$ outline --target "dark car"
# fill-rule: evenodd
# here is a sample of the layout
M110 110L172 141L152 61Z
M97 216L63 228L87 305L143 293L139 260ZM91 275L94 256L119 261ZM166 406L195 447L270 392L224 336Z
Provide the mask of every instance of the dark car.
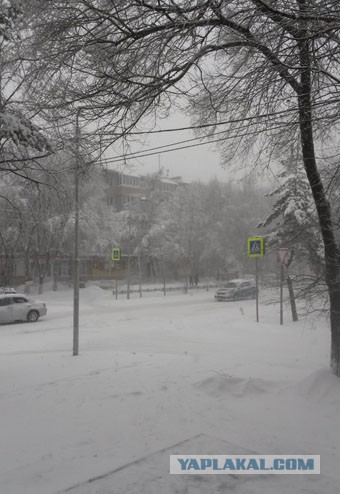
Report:
M220 288L219 288L215 294L215 300L220 301L235 300L251 298L256 298L256 286L254 280L240 279L235 279L228 282Z

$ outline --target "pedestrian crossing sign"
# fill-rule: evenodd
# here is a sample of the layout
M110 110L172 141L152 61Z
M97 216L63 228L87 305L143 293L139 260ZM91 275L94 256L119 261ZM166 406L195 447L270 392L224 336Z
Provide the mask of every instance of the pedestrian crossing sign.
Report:
M112 261L120 261L121 257L121 249L119 248L112 248Z
M252 258L263 257L264 253L264 238L260 237L257 237L253 238L248 238L248 257Z

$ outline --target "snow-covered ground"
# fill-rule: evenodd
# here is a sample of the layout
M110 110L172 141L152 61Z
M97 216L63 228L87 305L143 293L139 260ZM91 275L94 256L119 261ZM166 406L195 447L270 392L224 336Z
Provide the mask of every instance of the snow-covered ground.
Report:
M49 292L39 297L48 303L48 315L34 324L0 325L1 422L0 492L4 494L50 494L68 492L75 494L213 494L221 492L276 494L333 494L340 492L340 381L328 369L330 337L327 323L319 320L291 323L287 310L284 326L279 326L278 306L260 306L260 323L255 323L255 304L253 300L215 304L212 291L194 291L187 294L156 295L140 298L115 300L110 292L94 286L81 290L80 327L80 355L72 358L72 290ZM321 454L321 475L277 476L169 476L169 454Z

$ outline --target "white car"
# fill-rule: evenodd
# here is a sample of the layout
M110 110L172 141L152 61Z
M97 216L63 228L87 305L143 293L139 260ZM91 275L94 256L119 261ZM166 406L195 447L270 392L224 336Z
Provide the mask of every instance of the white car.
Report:
M20 321L36 322L41 316L47 315L47 308L45 303L34 300L22 294L12 293L14 294L6 294L0 295L0 323L6 323Z
M14 288L6 287L0 287L0 294L9 294L16 293L16 290Z

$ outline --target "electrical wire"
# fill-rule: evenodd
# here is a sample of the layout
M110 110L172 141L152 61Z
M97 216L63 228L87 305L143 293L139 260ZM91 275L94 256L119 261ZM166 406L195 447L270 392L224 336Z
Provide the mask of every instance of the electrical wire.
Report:
M130 131L126 133L129 135L137 135L154 134L172 132L176 132L188 130L197 130L212 127L217 127L222 125L235 124L243 122L247 122L256 121L260 119L265 119L279 117L280 119L283 115L298 113L298 107L294 107L274 112L261 114L247 117L243 117L236 119L227 120L218 122L195 125L165 129L150 130L144 131ZM314 109L330 105L339 104L339 98L333 98L326 101L314 102L312 105L312 109ZM124 132L108 132L104 135L120 136L125 135Z
M259 133L259 130L251 132L246 132L242 134L239 133L239 128L236 135L230 135L222 138L216 139L212 139L208 141L184 146L177 147L169 149L163 149L173 146L178 143L174 143L153 148L151 148L145 153L142 151L138 152L134 152L109 158L102 159L103 164L111 164L123 162L127 160L140 158L154 155L159 154L165 154L169 152L176 151L184 149L197 147L205 145L238 138L250 136L250 135ZM194 141L192 140L203 139L201 138L194 138L183 141L179 141L184 143ZM281 126L271 127L270 129L271 131L279 129ZM219 133L224 133L228 132L227 130ZM263 132L268 131L268 129L264 129ZM153 152L148 152L148 151L156 150Z

